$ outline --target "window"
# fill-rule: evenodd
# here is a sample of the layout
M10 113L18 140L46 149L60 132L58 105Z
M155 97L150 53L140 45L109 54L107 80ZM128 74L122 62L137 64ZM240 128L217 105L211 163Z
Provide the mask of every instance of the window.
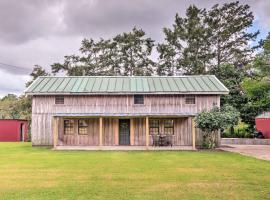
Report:
M70 134L74 134L74 120L64 120L64 134L68 134L66 135Z
M164 122L164 134L166 134L173 135L174 133L174 120L172 119L165 119Z
M64 104L64 96L55 96L55 104Z
M193 95L189 96L186 96L185 99L185 103L188 104L195 104L195 96L191 96Z
M150 131L149 129L150 134L157 135L159 134L159 120L157 119L151 119L150 118L149 123Z
M144 96L142 95L134 95L134 104L144 104Z
M80 119L78 122L78 134L83 135L87 135L88 133L87 128L88 130L88 120Z

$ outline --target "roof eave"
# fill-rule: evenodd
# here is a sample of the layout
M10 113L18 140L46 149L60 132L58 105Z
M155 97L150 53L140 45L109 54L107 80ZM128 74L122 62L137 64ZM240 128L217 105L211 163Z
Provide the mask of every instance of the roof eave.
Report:
M85 92L67 93L61 93L63 92L55 93L46 92L42 93L36 93L26 92L25 94L30 96L34 96L36 95L40 96L51 95L129 95L140 94L149 95L154 94L163 95L170 94L168 95L175 94L179 94L186 95L184 94L199 95L208 95L206 94L215 95L226 95L230 93L227 91L219 91L217 92Z

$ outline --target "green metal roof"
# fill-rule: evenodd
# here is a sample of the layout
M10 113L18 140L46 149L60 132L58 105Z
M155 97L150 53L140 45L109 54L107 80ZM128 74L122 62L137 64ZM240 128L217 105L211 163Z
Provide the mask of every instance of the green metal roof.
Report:
M29 95L37 95L60 94L131 94L144 94L148 93L169 94L180 94L184 93L195 94L228 94L228 89L213 75L200 75L196 76L123 76L60 76L42 76L35 80L27 89L25 93Z

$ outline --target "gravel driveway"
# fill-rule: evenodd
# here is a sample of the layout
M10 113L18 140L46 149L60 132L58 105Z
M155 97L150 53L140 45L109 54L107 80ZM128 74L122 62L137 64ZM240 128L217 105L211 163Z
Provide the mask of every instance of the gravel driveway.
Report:
M259 159L268 160L270 161L270 145L228 145L220 147L221 150L232 152L241 153L239 154L255 157Z

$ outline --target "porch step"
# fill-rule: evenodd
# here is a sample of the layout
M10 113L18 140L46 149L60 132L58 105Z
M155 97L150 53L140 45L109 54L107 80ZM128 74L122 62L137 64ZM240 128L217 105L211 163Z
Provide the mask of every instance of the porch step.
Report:
M95 151L99 150L112 151L114 150L119 151L140 151L147 150L160 151L164 150L165 151L172 151L189 150L193 150L192 146L182 146L164 147L155 147L151 146L147 147L145 146L58 146L54 149L57 150L78 150Z

